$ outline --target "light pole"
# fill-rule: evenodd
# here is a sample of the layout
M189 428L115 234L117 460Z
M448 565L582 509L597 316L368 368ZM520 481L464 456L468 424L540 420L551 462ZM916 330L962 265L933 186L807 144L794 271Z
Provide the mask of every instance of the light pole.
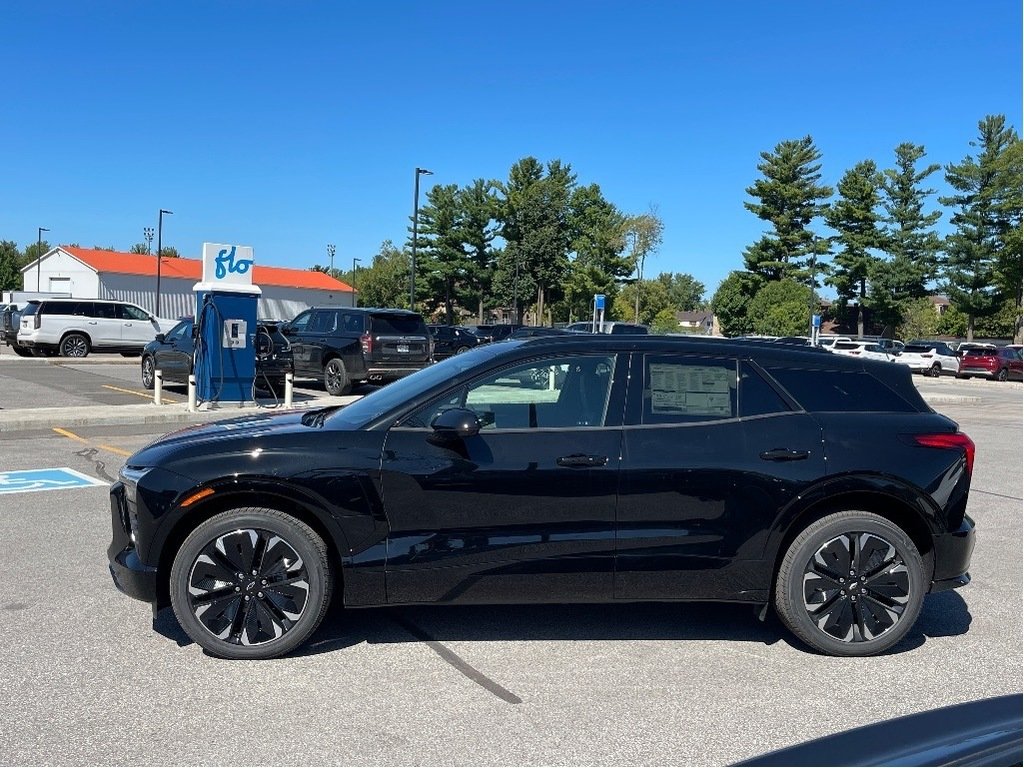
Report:
M355 257L353 258L352 277L353 301L353 306L358 307L358 298L356 290L357 288L356 284L357 266L361 261L361 259Z
M419 184L421 175L432 175L432 171L417 167L415 170L414 201L413 234L411 254L410 287L410 310L415 310L415 286L416 264L416 254L418 231L418 214Z
M162 244L162 219L165 214L172 216L173 212L160 208L158 218L158 224L157 237L158 241L157 260L157 275L156 290L155 313L158 318L160 316L161 276Z
M39 227L37 234L37 292L41 291L40 283L41 285L41 234L44 232L49 232L50 230L46 228Z
M154 234L154 228L147 226L144 229L144 237L147 242L147 254L151 254L151 249L152 241Z
M327 253L329 257L329 273L331 277L334 277L334 269L333 264L336 251L336 246L333 244L327 244Z

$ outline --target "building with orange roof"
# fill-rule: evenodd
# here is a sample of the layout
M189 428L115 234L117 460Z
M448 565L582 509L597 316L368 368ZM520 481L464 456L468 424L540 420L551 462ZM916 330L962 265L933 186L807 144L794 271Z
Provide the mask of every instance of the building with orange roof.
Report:
M151 312L155 311L157 256L59 245L23 267L23 289L68 293L75 298L97 298L132 302ZM260 319L290 319L306 308L316 305L354 306L355 291L352 287L322 272L260 265L258 261L253 268L253 283L262 289L258 312ZM170 318L193 315L197 306L193 286L202 279L202 263L200 259L162 257L161 262L160 304L162 317Z

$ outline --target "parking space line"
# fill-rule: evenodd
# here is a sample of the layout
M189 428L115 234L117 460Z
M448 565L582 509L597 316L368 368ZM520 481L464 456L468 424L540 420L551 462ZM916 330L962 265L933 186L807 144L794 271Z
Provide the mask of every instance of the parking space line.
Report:
M152 400L153 396L152 393L142 391L132 390L111 385L103 384L102 387L111 390L126 394L130 394L142 397L148 400ZM163 402L173 404L179 401L163 396Z
M91 441L63 428L52 428L52 431L64 437L84 444L90 446L92 445ZM96 448L125 457L132 455L130 451L103 444L95 444Z
M81 437L76 434L64 429L60 428L54 428L51 430L67 438L83 443L87 444L90 442L86 439Z

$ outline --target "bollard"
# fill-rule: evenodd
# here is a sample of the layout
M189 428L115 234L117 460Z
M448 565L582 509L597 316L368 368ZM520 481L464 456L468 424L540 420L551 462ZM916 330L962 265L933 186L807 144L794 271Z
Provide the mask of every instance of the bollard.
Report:
M288 409L292 407L293 395L293 374L289 371L285 376L284 404L284 408Z
M195 412L197 405L196 382L195 375L190 373L188 380L188 405L187 410L190 412Z
M162 397L163 375L161 369L156 369L155 373L153 399L155 405L162 405Z

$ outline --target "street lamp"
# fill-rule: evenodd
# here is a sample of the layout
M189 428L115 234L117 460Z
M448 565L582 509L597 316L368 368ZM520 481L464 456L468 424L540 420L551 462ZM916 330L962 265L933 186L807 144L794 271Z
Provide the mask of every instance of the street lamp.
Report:
M432 175L432 171L416 167L415 172L414 211L413 224L413 234L411 254L410 287L410 310L415 310L415 285L416 263L416 254L418 231L418 214L419 184L421 175Z
M158 318L160 316L161 278L162 244L162 219L165 214L170 215L174 213L168 210L160 209L158 217L158 224L157 237L158 241L157 260L157 273L156 292L155 313Z
M327 253L329 257L329 273L331 277L335 277L333 264L336 251L336 248L334 244L327 244Z
M44 232L49 232L50 230L46 228L39 227L37 234L37 292L41 292L41 259L42 255L41 250L41 234Z
M144 229L144 237L147 242L147 254L151 254L151 247L152 241L154 234L154 228L147 226Z
M357 266L361 261L361 259L353 257L352 280L353 306L358 306L358 299L356 291L356 274Z

